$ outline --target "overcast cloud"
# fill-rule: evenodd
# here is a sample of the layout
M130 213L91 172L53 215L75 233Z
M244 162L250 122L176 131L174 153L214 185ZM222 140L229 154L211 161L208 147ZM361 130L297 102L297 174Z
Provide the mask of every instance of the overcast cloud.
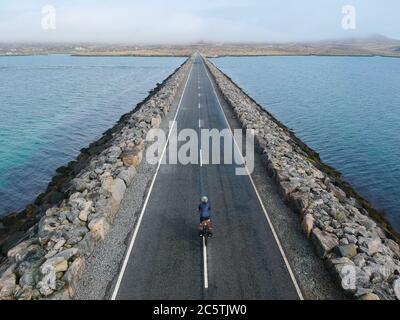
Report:
M352 1L328 0L218 0L211 1L177 0L147 0L143 1L115 0L111 1L101 0L0 0L0 41L27 42L86 42L165 43L181 43L202 41L225 42L255 41L260 42L318 40L345 37L354 37L379 34L400 39L400 0L356 0ZM342 9L343 5L354 5L357 11L357 30L345 30L341 29ZM44 5L52 5L56 10L56 30L42 30L41 23L43 17L42 10Z

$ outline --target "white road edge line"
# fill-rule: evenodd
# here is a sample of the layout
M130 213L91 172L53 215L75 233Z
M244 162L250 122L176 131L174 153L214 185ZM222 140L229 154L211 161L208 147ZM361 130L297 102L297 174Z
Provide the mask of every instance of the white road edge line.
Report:
M204 277L204 288L207 289L208 289L208 274L207 257L207 250L205 242L205 238L203 236L203 265L204 271L203 269Z
M111 300L115 300L124 275L125 270L131 254L136 237L144 214L158 173L162 160L164 157L169 140L172 132L170 127L169 133L160 158L148 192L143 206L137 223L127 252L119 275L112 295ZM182 93L176 112L173 121L174 125L180 109L181 105L186 89L188 83L193 69L194 63L193 62L189 73L184 87Z
M204 166L203 165L203 162L202 157L203 157L202 153L202 149L200 147L200 167Z
M302 294L299 286L292 270L279 239L264 205L254 182L246 164L245 165L246 171L256 194L263 211L265 215L279 249L283 258L288 271L300 300L305 300ZM216 98L220 107L225 120L227 125L231 132L232 138L239 153L244 163L246 162L239 148L235 138L232 133L232 129L227 119L221 104L213 82L205 65L205 63L203 60L203 66L210 81Z

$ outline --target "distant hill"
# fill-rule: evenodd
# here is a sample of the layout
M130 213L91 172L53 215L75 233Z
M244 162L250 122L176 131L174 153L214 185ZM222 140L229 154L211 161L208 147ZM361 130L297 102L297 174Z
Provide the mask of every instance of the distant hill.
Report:
M308 42L262 43L208 43L204 42L184 45L148 45L126 44L96 44L92 43L58 44L0 44L0 55L20 55L62 53L80 56L190 56L194 51L198 50L207 56L215 57L220 56L255 56L259 55L263 56L276 55L323 55L346 56L381 56L400 57L400 40L390 38L380 35L373 35L367 37L349 38L326 40L322 41Z

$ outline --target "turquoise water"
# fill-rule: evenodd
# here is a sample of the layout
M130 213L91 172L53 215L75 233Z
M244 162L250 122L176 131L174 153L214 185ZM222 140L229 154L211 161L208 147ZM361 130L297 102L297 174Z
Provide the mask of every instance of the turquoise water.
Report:
M12 57L0 57L0 216L11 211L22 209L40 193L44 191L56 168L66 164L79 154L79 150L100 137L102 133L114 125L121 115L129 111L139 102L148 95L148 91L155 87L157 82L161 82L183 62L185 58L99 57L73 57L65 55L52 55L46 56Z
M378 209L383 210L394 227L400 232L400 59L393 58L371 57L366 58L358 57L228 57L213 59L214 63L268 111L294 131L296 135L319 153L323 161L331 165L343 173L345 179L352 184L358 192L370 200Z

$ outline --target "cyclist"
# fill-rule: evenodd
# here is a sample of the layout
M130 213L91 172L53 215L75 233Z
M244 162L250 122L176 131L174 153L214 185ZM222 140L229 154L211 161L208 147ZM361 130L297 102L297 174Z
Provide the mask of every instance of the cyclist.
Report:
M198 209L200 216L199 234L202 235L203 227L205 225L207 226L209 231L210 235L212 234L211 215L211 207L209 203L208 199L206 196L202 196L204 197L201 197L201 201L198 207Z

